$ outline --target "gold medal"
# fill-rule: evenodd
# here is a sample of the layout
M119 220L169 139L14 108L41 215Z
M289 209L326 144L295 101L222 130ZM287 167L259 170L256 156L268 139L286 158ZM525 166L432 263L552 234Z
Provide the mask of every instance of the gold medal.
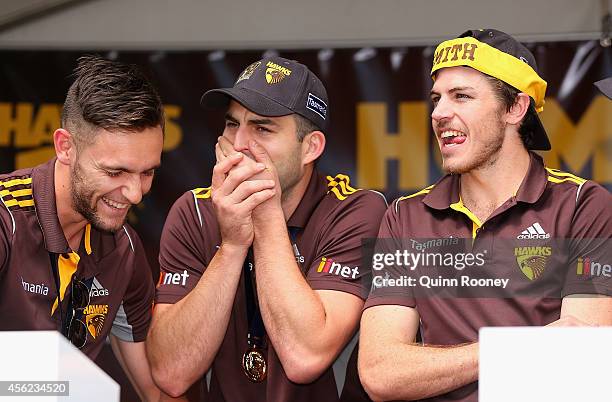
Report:
M267 373L267 364L262 349L253 346L250 348L243 354L242 363L243 370L245 374L250 381L258 383L263 381L266 377Z

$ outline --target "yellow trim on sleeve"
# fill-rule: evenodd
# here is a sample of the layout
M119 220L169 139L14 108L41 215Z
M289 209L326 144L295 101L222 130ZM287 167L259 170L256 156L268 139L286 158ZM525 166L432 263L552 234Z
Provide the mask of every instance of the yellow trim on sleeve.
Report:
M13 197L20 197L32 195L32 189L30 188L25 188L27 189L23 189L11 191L7 189L3 190L0 190L0 197L3 197L7 195L11 195Z
M19 207L23 207L34 206L34 200L32 199L20 200L12 199L5 201L5 203L6 207L10 207L18 205Z
M428 194L434 186L435 185L431 185L415 193L405 196L399 198L398 201L400 201L412 198L418 196L422 194Z
M584 184L587 180L579 177L573 174L557 170L557 169L546 168L547 172L549 173L548 180L554 183L560 183L569 181L580 185ZM560 177L553 177L558 176Z
M2 186L6 188L18 185L23 185L30 184L32 183L32 179L33 178L30 177L23 179L14 179L3 182L0 182L0 186Z
M361 190L353 188L350 184L350 177L346 175L342 174L337 174L335 177L329 176L326 177L328 181L328 193L331 192L340 200L344 200L350 195Z

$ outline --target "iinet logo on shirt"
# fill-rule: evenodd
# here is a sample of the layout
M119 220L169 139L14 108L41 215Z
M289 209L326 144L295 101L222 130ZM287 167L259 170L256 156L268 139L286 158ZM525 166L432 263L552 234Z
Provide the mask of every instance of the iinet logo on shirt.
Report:
M577 275L586 277L591 276L603 277L612 278L612 265L598 262L592 261L590 257L579 257L577 261Z
M317 269L317 272L323 272L336 275L341 276L345 278L349 278L356 279L357 275L359 275L358 267L351 268L347 266L343 266L339 263L335 262L330 258L322 257L321 261Z
M190 276L187 272L187 270L184 270L183 273L172 273L168 272L160 274L160 284L167 285L180 285L184 287L186 286L186 282L189 276Z

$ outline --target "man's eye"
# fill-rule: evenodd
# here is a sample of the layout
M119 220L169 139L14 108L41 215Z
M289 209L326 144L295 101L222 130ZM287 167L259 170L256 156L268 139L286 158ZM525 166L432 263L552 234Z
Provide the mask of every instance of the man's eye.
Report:
M230 121L226 121L225 124L226 127L236 127L238 126L237 123Z
M155 170L152 170L144 172L141 174L148 177L154 176Z
M116 177L120 176L122 172L120 171L106 171L106 174L110 177Z
M259 132L270 132L272 131L267 128L263 126L257 126L256 129Z
M467 99L471 99L472 97L466 94L461 93L457 93L456 96L458 98Z

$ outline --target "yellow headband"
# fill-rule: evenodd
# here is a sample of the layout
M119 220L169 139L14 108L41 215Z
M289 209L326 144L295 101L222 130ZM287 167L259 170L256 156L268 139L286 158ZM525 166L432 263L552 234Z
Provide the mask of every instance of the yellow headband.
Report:
M535 71L530 65L511 55L497 49L472 37L464 37L445 41L438 45L434 54L433 65L431 72L432 77L436 71L442 68L458 66L469 66L485 74L495 77L529 95L535 102L535 106L538 113L543 110L545 93L547 84Z

